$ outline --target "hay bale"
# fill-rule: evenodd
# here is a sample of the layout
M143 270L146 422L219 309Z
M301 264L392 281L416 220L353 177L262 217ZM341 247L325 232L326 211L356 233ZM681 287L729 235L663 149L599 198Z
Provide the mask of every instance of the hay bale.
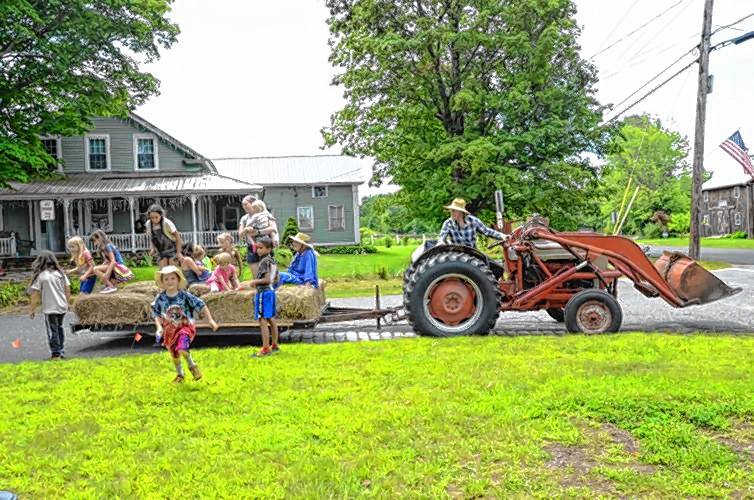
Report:
M211 292L202 297L210 311L214 320L221 325L225 323L249 323L253 318L253 298L256 292L254 291L229 291L225 292Z
M144 281L130 284L123 286L121 290L126 293L142 294L150 296L154 298L161 292L161 290L154 281Z
M101 294L79 295L72 308L79 320L79 324L90 326L105 325L132 325L149 323L151 319L151 308L152 298L142 293L117 292L105 295Z
M278 304L277 315L280 320L314 320L320 317L321 311L324 304L324 295L321 290L305 287L291 286L277 289L277 300ZM214 318L219 324L240 323L251 323L253 319L253 301L257 290L243 290L241 291L212 292L202 297Z
M278 316L283 319L300 320L313 320L319 318L324 304L324 295L320 290L309 287L293 286L286 286L277 289Z
M194 295L198 297L202 297L210 293L210 288L208 284L202 283L193 283L188 287L188 291Z

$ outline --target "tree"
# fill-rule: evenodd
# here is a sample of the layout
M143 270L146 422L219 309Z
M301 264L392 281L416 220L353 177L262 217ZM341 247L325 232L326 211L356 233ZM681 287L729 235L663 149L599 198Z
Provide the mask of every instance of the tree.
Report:
M144 0L129 2L118 0L52 0L48 1L4 0L0 5L0 81L0 185L12 181L27 181L30 177L48 174L55 160L47 154L39 138L45 134L80 135L91 127L90 116L122 115L157 92L159 82L150 74L139 70L139 64L159 58L159 47L170 48L178 33L178 27L166 18L173 0Z
M547 215L561 228L579 226L584 212L589 211L596 179L594 170L581 152L598 150L604 140L598 127L602 113L594 97L595 67L580 58L576 41L579 31L574 19L575 7L570 0L410 0L325 0L330 10L331 62L342 71L332 82L345 88L346 106L332 115L330 126L322 130L326 145L341 144L344 153L375 158L374 182L390 177L410 203L405 206L417 217L437 223L445 216L442 207L457 195L466 198L472 211L490 216L494 208L493 191L498 188L505 192L508 217L523 217L535 211Z
M668 216L667 226L675 231L683 231L684 224L680 221L689 221L691 182L689 167L686 160L689 150L688 141L678 133L664 128L659 120L643 115L627 117L620 125L610 147L612 152L607 155L600 190L602 221L609 221L612 211L625 213L634 192L638 188L635 200L627 214L622 232L637 235L643 233L647 236L658 236L666 222L658 215L658 211Z
M363 199L360 210L360 217L361 225L379 233L417 234L434 231L432 226L424 221L413 216L402 200L399 193L391 193L372 196Z

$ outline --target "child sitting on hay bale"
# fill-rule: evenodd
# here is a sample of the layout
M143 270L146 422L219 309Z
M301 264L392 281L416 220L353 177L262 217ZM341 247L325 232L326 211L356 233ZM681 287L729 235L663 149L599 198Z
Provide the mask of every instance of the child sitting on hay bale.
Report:
M104 282L105 288L99 293L111 293L116 291L115 283L121 283L126 282L134 278L133 272L127 267L119 250L109 239L104 231L99 229L92 232L91 239L98 251L99 256L103 259L103 264L94 267L95 274Z
M240 285L236 271L236 269L232 264L233 259L230 254L222 252L215 256L215 260L217 267L206 281L212 292L236 290L240 290Z
M176 371L176 376L173 382L180 383L184 381L184 375L181 358L185 359L195 380L202 379L202 374L198 366L193 360L189 351L190 344L196 336L196 329L193 319L197 312L208 321L213 330L217 330L218 326L204 302L185 290L187 283L180 269L172 265L163 267L155 276L155 281L163 291L157 297L152 307L152 315L155 320L158 338L163 338L162 343L170 352Z
M184 249L185 255L180 260L182 269L189 285L196 283L206 283L211 275L210 270L205 266L204 259L206 255L204 248L200 245L189 242Z
M230 255L232 259L232 263L235 265L236 273L239 280L243 272L243 262L240 254L236 248L235 248L233 239L230 233L225 232L217 236L217 241L220 253L226 253ZM217 263L217 259L215 256L215 263Z
M257 254L261 259L258 266L256 278L249 283L256 287L257 291L254 298L254 319L259 321L263 347L254 357L263 357L278 352L279 331L276 319L276 295L273 287L278 278L277 265L271 254L275 243L268 237L261 237L256 240L256 248ZM272 333L272 342L270 345L270 329Z

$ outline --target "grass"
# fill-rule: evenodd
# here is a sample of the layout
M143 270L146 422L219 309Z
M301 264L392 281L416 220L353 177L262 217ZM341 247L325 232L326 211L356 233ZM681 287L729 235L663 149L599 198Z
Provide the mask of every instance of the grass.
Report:
M754 249L754 239L739 239L717 238L702 238L700 243L702 247L724 249ZM689 238L668 238L666 239L656 239L638 240L637 243L658 246L667 246L689 248Z
M204 381L171 386L172 368L166 354L0 365L0 486L32 498L183 497L441 497L582 496L610 495L630 497L747 496L754 484L748 448L754 441L750 420L754 417L754 365L741 361L754 358L754 337L622 334L609 336L517 337L478 337L440 340L410 339L388 342L284 346L282 355L252 361L250 348L205 349L193 354L205 373Z

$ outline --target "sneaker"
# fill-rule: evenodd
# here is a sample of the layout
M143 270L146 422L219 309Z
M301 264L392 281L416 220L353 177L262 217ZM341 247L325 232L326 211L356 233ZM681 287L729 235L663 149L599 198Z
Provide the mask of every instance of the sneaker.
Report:
M278 344L272 344L270 350L273 354L276 354L280 352L280 348Z
M263 348L258 351L258 352L253 354L253 358L258 358L270 356L272 352L269 348L267 349Z
M189 369L194 379L198 381L202 378L202 374L197 364L189 367Z
M113 287L106 287L99 292L102 294L108 294L113 293L117 291L117 288Z
M172 382L174 384L179 384L184 382L184 376L182 375L176 375Z

